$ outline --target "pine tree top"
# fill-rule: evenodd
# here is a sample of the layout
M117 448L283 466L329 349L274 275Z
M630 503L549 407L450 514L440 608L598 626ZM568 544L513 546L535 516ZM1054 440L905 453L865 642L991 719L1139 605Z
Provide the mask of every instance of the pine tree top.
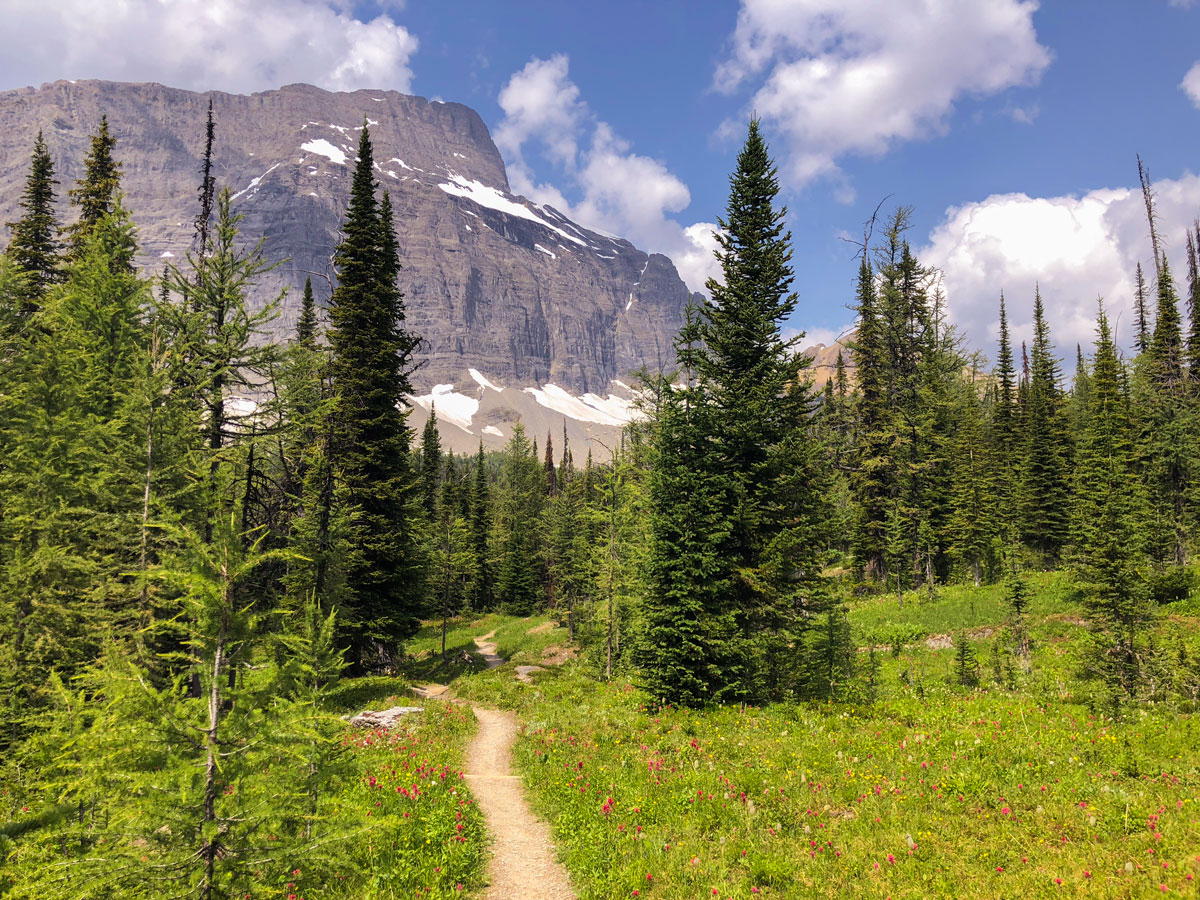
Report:
M59 230L55 211L54 170L41 130L39 131L34 144L29 173L19 204L22 211L21 219L8 223L12 230L12 236L6 254L27 277L26 295L22 300L22 314L29 314L37 308L48 287L63 280L62 263L58 234Z
M78 253L90 231L103 216L110 212L120 184L121 165L112 155L117 140L109 131L106 115L102 117L97 132L92 138L89 152L84 163L84 175L69 193L72 203L78 207L80 212L78 221L68 229L74 254Z
M301 309L297 324L297 340L303 347L312 348L315 344L315 338L317 327L317 320L314 295L312 287L311 277L307 276L302 297Z

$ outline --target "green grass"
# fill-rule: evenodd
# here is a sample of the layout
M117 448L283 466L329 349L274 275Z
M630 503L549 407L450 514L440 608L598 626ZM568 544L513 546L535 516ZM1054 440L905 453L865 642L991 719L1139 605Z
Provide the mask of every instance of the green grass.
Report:
M976 639L985 687L970 691L951 684L953 650L929 648L922 638L963 629L980 634L1003 627L1008 615L1001 588L942 588L932 604L907 596L902 610L893 595L856 601L850 617L860 645L889 628L908 636L898 654L880 653L879 696L874 704L782 704L765 708L657 709L627 680L599 684L581 661L550 669L528 686L514 681L510 667L464 677L453 685L459 696L516 709L525 725L514 756L535 808L551 823L557 845L582 898L725 898L1130 897L1196 896L1200 870L1200 720L1182 704L1146 705L1115 721L1095 711L1092 686L1077 679L1086 632L1069 580L1059 573L1032 577L1029 624L1035 650L1030 669L1012 691L990 681L991 638ZM537 619L459 625L467 635L498 627L502 654L533 660L554 636L526 634ZM1162 609L1158 640L1197 646L1198 628L1189 600Z
M931 635L1000 626L1010 617L1002 585L975 587L954 585L939 587L931 600L925 591L906 592L901 601L893 594L851 601L849 618L852 626L865 640L886 646L897 636L905 644ZM1029 617L1035 620L1078 613L1073 586L1064 572L1034 574L1029 577Z

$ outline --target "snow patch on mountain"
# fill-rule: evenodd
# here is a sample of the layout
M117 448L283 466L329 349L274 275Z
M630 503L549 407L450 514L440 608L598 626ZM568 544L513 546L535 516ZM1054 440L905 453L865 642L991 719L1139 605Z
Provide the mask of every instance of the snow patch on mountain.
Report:
M448 194L470 200L479 205L502 213L532 221L556 233L580 246L587 246L585 242L542 218L529 209L506 197L498 190L480 182L468 179L455 173L449 173L450 183L438 183L439 188Z
M438 418L453 424L469 432L473 417L478 411L480 403L478 399L456 392L453 384L439 384L434 386L430 394L411 398L416 403L426 410L433 410Z
M317 139L306 142L301 145L301 150L323 156L340 165L345 165L347 158L346 152L324 139Z
M475 368L470 368L468 371L471 378L477 382L482 387L498 392L502 392L503 388L499 387Z
M580 398L575 397L557 385L548 382L542 389L526 388L524 392L530 394L542 406L581 422L588 422L619 427L631 421L631 404L612 395L605 399L589 393Z

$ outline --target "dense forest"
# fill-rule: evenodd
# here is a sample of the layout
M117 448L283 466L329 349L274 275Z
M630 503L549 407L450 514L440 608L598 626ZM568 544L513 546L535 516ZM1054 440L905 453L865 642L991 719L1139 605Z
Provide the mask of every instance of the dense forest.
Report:
M1067 380L1041 296L1035 296L1033 342L1014 346L999 292L1000 340L994 351L970 352L949 324L937 272L918 261L905 237L910 211L902 207L863 237L853 298L857 328L824 390L814 387L798 341L781 336L799 291L774 167L755 121L739 157L718 239L723 278L709 282L710 302L690 309L676 345L677 371L642 374L640 415L599 463L557 434L529 435L518 425L503 452L461 457L441 451L434 414L419 438L406 420L422 338L407 328L391 202L374 180L371 137L365 124L334 267L306 283L297 332L283 345L266 338L277 304L253 309L247 291L270 268L262 245L245 246L230 193L211 174L216 128L210 111L191 253L157 273L136 269L137 230L121 194L120 142L102 121L64 210L48 148L40 136L0 270L0 782L36 809L0 830L0 852L24 842L25 874L0 882L14 896L169 896L230 897L260 868L344 837L327 786L345 764L343 727L325 701L356 679L397 673L423 620L441 622L444 660L448 622L496 610L519 616L548 612L563 624L597 678L629 677L657 701L686 707L778 701L870 701L876 653L858 653L846 603L863 594L894 594L902 605L956 585L1001 584L1011 616L996 650L998 671L1029 669L1030 642L1023 618L1030 577L1052 569L1069 572L1086 615L1087 645L1078 674L1097 709L1116 716L1146 701L1196 702L1200 669L1184 650L1155 639L1155 611L1192 590L1200 501L1200 225L1186 236L1187 271L1179 283L1154 239L1134 297L1098 300L1094 345L1074 348L1074 375ZM1125 353L1115 344L1109 316L1132 309L1137 343ZM958 677L965 686L980 677L969 641L958 638ZM329 872L353 863L326 848Z

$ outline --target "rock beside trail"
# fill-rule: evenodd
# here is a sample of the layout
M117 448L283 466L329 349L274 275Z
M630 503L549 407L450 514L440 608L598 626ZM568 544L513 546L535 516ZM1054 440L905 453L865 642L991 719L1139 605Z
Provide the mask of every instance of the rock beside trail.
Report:
M526 683L532 683L532 673L545 671L544 667L533 665L522 665L516 667L516 678Z
M422 707L397 706L381 711L366 710L348 720L350 724L358 727L390 729L406 716L424 711Z

